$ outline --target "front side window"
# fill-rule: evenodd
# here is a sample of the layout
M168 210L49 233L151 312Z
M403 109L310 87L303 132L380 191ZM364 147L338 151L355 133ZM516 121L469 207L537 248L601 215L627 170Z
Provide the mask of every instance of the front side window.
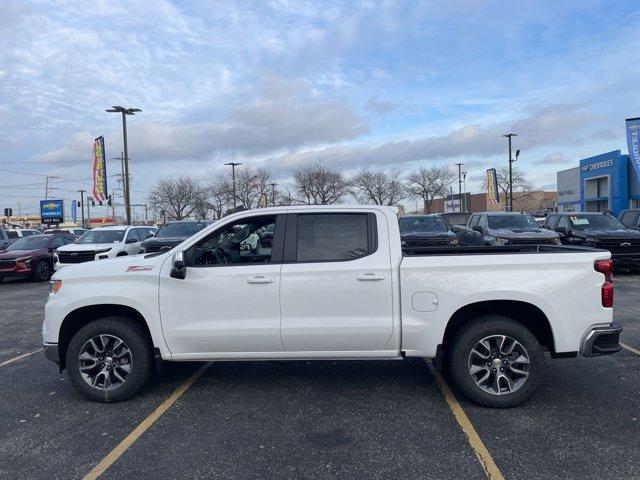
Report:
M217 229L191 248L186 253L188 265L193 266L207 266L245 264L263 264L272 262L272 243L261 241L261 234L266 228L275 232L276 215L245 218Z
M373 247L369 232L369 216L365 214L349 214L298 214L297 219L297 262L339 261L352 260L365 256L373 252Z
M636 226L637 222L636 218L638 214L638 212L630 211L629 212L625 212L623 216L622 217L622 223L629 227L634 226Z
M568 232L569 228L569 222L567 218L568 217L562 217L559 222L557 226L557 228L564 227Z

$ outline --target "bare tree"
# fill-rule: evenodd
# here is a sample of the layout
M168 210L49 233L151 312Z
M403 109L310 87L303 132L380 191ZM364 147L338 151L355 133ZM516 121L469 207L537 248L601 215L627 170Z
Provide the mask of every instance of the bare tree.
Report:
M271 189L270 184L272 180L272 176L269 170L265 168L261 168L255 169L247 166L246 168L238 169L236 173L236 196L239 204L241 204L247 209L252 209L257 207L259 201L263 194L267 194L268 199ZM225 181L226 188L229 196L232 196L232 180L229 175Z
M320 162L311 165L303 166L298 168L294 175L295 190L301 202L306 204L319 205L325 205L339 203L342 198L349 194L349 183L339 171Z
M519 203L522 210L532 197L535 189L532 183L528 181L524 173L517 167L512 167L513 191L513 201L514 205ZM509 204L509 195L510 187L508 166L503 166L496 169L497 184L505 203L505 210L508 210ZM482 184L486 191L486 178Z
M371 203L379 205L395 205L404 197L405 189L398 170L393 170L387 173L381 170L377 171L362 169L355 176L351 182L353 195L360 203Z
M232 203L232 194L229 187L226 176L221 175L214 179L208 187L208 208L213 211L214 217L216 219L222 218L226 206Z
M445 197L448 186L454 181L455 176L451 170L446 166L433 166L431 167L422 167L410 173L407 179L407 190L409 194L416 198L423 199L424 213L430 213L430 209L433 201L436 197Z
M183 176L176 179L170 178L162 179L153 187L148 196L148 200L153 209L160 210L164 210L166 216L172 219L179 220L188 218L192 213L206 211L207 195L206 188L200 185L198 181L193 178L188 176Z

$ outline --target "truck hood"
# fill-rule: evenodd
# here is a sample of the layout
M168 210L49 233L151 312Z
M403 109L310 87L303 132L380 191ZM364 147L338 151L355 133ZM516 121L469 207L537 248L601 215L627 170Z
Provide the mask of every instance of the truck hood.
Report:
M62 252L85 251L94 251L110 249L119 244L117 243L97 243L79 244L73 243L75 244L69 244L61 247L56 251Z
M589 237L593 237L599 239L618 239L622 240L627 239L640 239L640 232L635 230L626 228L615 229L587 228L589 229L577 230L573 229L572 234L575 236L584 238Z
M527 239L531 238L536 239L540 239L559 238L559 235L555 232L540 228L540 229L531 228L529 229L491 229L490 234L503 238L510 239Z
M175 246L181 243L189 237L152 237L147 239L142 242L143 245L160 245L164 246L166 245L171 246Z
M125 279L131 276L144 275L150 275L155 276L159 275L160 268L166 257L166 254L145 258L141 255L135 256L126 256L93 261L70 265L56 272L51 279L56 280L63 280L86 279L98 282L105 280L109 277L112 279L119 277Z

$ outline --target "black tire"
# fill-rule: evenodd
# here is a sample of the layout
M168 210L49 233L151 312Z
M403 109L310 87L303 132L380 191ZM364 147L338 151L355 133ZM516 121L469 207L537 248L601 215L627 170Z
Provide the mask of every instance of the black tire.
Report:
M77 332L70 341L66 354L66 367L69 379L75 388L84 396L92 401L103 402L117 402L127 400L141 390L154 372L154 361L151 340L146 331L132 320L125 317L109 316L92 321ZM123 382L116 388L110 390L93 387L84 379L80 371L80 362L78 358L85 343L99 335L112 335L122 340L131 353L130 371Z
M47 260L41 260L37 262L37 263L33 271L32 276L33 281L40 282L49 281L53 273L51 266Z
M516 406L529 399L540 386L544 378L545 362L542 347L534 335L524 326L507 317L495 315L486 315L478 318L462 327L455 336L448 349L447 358L447 366L454 385L469 399L480 406L495 408L508 408ZM488 392L477 384L470 371L471 350L482 340L493 335L499 336L505 335L519 342L528 356L528 375L521 385L511 392L506 391L500 394ZM493 366L500 368L503 363L486 368L490 375L496 375ZM498 390L502 390L501 385L506 384L497 379ZM497 361L504 361L490 357L487 362ZM477 375L483 377L483 372Z

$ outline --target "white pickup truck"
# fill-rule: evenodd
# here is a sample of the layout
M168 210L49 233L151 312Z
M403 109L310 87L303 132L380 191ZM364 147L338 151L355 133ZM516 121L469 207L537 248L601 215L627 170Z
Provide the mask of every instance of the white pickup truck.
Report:
M344 359L397 359L419 357L434 359L439 368L448 368L459 391L480 405L495 407L515 406L530 397L543 379L546 350L553 357L602 355L619 351L620 326L612 323L613 287L609 252L581 247L546 246L446 247L403 252L395 209L379 206L275 207L236 213L204 229L167 252L84 263L66 268L54 274L43 326L45 355L66 369L73 385L90 400L109 402L127 399L140 390L161 361ZM264 228L274 229L273 242L255 249L241 249L242 241Z

